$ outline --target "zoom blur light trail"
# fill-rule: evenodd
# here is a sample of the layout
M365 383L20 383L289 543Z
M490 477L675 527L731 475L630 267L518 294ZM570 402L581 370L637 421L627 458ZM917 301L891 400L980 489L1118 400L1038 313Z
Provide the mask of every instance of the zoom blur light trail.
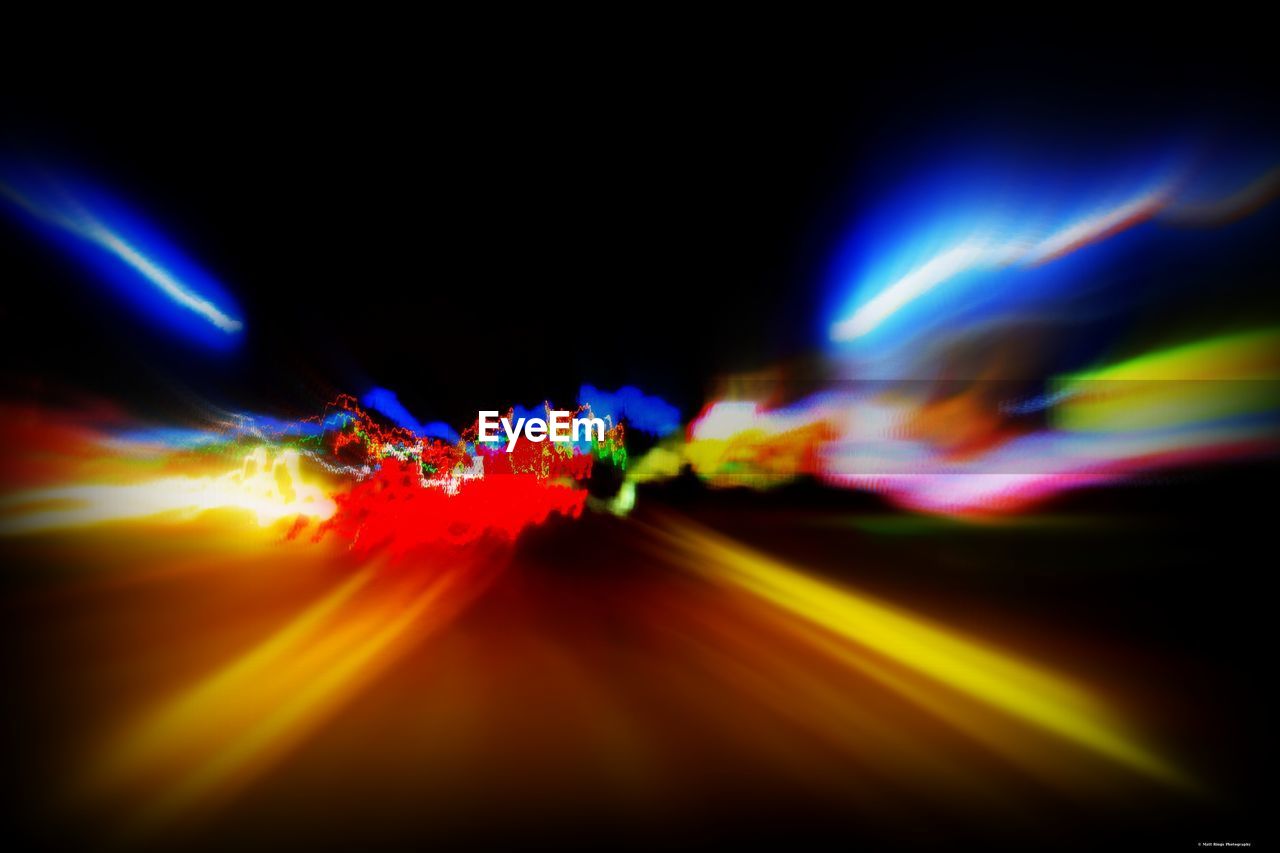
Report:
M999 238L982 235L971 238L934 256L884 288L845 319L838 322L831 328L831 339L836 342L848 342L869 334L906 305L963 273L1015 266L1030 267L1047 263L1140 223L1154 216L1166 202L1171 187L1162 186L1142 193L1120 204L1102 208L1049 234L1029 239L1023 235Z
M487 587L504 564L490 555L475 552L413 573L390 571L379 559L353 568L351 573L256 644L160 700L116 731L83 773L78 785L81 798L122 803L117 819L127 841L140 841L194 815L207 814L264 775L356 697L377 677L451 619Z
M110 809L129 842L152 838L176 824L207 814L259 779L363 692L368 685L483 592L508 564L512 539L553 514L578 516L587 502L583 479L622 450L622 426L589 450L526 443L510 454L468 440L450 444L378 422L349 397L341 397L322 414L296 423L232 417L221 432L200 439L193 431L102 430L34 408L0 420L0 442L39 463L25 478L29 486L0 497L0 535L13 536L72 530L78 542L117 541L112 525L128 521L129 542L195 543L221 572L230 555L263 562L276 577L283 566L308 573L319 592L303 609L272 620L264 634L214 663L205 660L115 728L75 780L73 796Z
M99 281L109 283L129 302L154 321L184 337L219 349L238 341L245 326L226 291L157 229L119 200L84 183L57 177L28 166L18 167L0 165L0 197L25 222L36 227L45 237L85 264Z
M1270 328L1208 337L1053 379L1033 406L1007 397L1001 383L970 382L958 390L947 384L837 386L781 408L747 400L720 400L709 404L689 426L683 441L668 441L634 462L627 476L636 483L675 478L686 465L709 486L768 489L808 476L832 486L874 492L906 508L968 517L1016 512L1070 490L1139 481L1153 472L1259 458L1280 451L1280 330Z
M0 535L29 534L126 520L161 517L185 521L210 510L235 509L249 511L260 526L268 526L282 519L328 519L335 512L335 503L320 486L302 475L299 453L286 447L277 453L261 446L245 456L239 469L220 475L159 477L128 484L74 484L32 489L0 498Z
M511 454L478 440L474 423L453 443L377 421L350 396L341 395L321 415L290 423L238 416L210 430L59 430L57 416L39 413L40 427L29 431L0 420L0 436L42 461L64 459L69 463L37 484L0 496L0 535L20 535L137 519L187 521L210 510L247 510L263 528L289 520L288 538L298 538L309 526L315 541L331 535L349 541L352 549L368 556L385 552L401 559L418 550L446 551L483 540L514 541L523 530L556 515L578 518L587 503L586 483L596 465L625 467L624 425L616 424L603 435L565 443L520 443ZM104 447L114 452L105 470L84 462ZM157 462L167 473L157 476Z
M1118 239L1146 222L1169 227L1223 225L1258 211L1280 193L1280 171L1274 163L1243 156L1221 156L1193 165L1197 158L1182 156L1166 161L1156 158L1141 168L1115 169L1105 174L1091 166L1073 169L1043 163L1031 173L1009 163L968 173L946 174L923 186L900 191L897 203L863 222L848 243L860 256L855 265L850 257L838 271L834 292L840 301L825 332L840 353L853 351L845 346L869 337L858 356L880 355L934 323L949 321L962 329L1007 308L1048 303L1063 293L1090 288L1092 259L1058 263L1090 246L1140 242Z
M1082 433L1135 432L1221 423L1257 421L1280 416L1280 329L1261 329L1213 337L1155 351L1126 360L1071 374L1053 382L1054 393L1061 401L1051 409L1052 424L1060 430Z
M741 589L873 656L871 660L853 656L846 659L913 701L925 703L931 711L960 725L969 725L955 702L934 692L938 686L988 707L998 714L1165 785L1192 790L1197 785L1183 771L1136 738L1105 703L1084 686L1046 668L960 634L855 590L821 581L796 568L680 517L668 517L650 532L674 547L688 569L712 582ZM882 669L887 664L933 684L923 693ZM1001 740L999 720L986 719L980 726L996 740Z

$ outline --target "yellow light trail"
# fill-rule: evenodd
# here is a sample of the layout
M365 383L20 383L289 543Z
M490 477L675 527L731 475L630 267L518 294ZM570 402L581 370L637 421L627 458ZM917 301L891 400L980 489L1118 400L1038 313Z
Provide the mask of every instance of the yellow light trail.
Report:
M1052 424L1061 430L1095 432L1154 429L1273 413L1280 404L1280 329L1266 328L1208 338L1150 352L1107 366L1063 377L1055 386L1063 401L1051 411Z
M848 642L1018 721L1165 784L1190 789L1196 785L1184 772L1135 740L1104 705L1086 689L1046 668L1017 658L847 587L838 587L809 576L795 568L684 519L669 518L650 531L676 547L688 568L716 583L744 589L779 608ZM898 689L893 680L871 673L888 686ZM940 703L930 702L932 710L940 711ZM910 691L901 691L914 700Z
M397 572L380 565L364 567L243 655L142 715L111 739L85 775L81 793L87 800L112 801L124 797L127 803L121 811L122 828L130 839L150 836L191 816L206 814L255 780L330 719L366 685L442 623L483 586L491 572L468 565L450 566L447 572Z

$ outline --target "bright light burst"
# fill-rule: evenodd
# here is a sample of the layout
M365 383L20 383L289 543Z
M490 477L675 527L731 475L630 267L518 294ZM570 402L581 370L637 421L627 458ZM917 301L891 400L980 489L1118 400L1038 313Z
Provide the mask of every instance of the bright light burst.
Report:
M38 488L12 494L0 499L0 534L29 534L105 523L162 516L183 521L210 510L236 509L248 511L262 527L287 518L327 519L335 513L335 503L320 486L302 475L298 451L287 448L276 452L261 446L245 456L240 469L221 475L160 477L129 484L82 484Z

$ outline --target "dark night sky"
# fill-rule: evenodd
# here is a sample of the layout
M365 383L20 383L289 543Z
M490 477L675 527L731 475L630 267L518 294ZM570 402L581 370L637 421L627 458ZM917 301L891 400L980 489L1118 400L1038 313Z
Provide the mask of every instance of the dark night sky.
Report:
M247 319L247 345L236 356L209 356L153 334L86 283L84 276L6 222L0 233L0 263L10 272L2 311L6 381L14 392L69 387L132 400L142 410L180 388L224 406L294 415L335 391L391 386L420 417L464 421L480 408L571 396L583 380L608 387L631 382L695 411L717 373L762 367L812 347L833 250L864 202L927 159L948 138L1018 131L1043 144L1070 133L1120 137L1207 116L1274 126L1276 114L1259 53L1232 43L1212 52L1119 40L1107 47L1022 42L1016 50L996 38L894 52L811 53L802 64L762 50L725 58L693 46L671 55L598 50L533 62L497 51L460 60L395 58L276 58L269 70L239 62L225 67L87 64L86 73L54 78L31 73L0 102L6 143L103 179L153 216L236 296Z

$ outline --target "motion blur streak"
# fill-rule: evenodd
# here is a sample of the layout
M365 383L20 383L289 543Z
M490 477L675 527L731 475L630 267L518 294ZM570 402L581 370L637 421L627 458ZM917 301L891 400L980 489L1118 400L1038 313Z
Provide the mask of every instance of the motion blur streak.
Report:
M24 192L0 179L0 196L39 222L101 249L131 269L177 306L198 316L220 331L230 336L243 331L243 322L233 317L188 282L182 280L163 264L107 225L86 203L58 187L36 186L33 191Z
M1280 167L1275 167L1241 187L1220 197L1201 200L1181 200L1160 212L1160 219L1175 225L1200 226L1221 225L1244 217L1258 210L1272 201L1280 194Z
M997 238L989 234L980 234L939 253L887 286L857 309L851 316L833 325L830 335L834 342L848 342L870 333L904 306L962 273L977 270L990 270L1015 265L1030 267L1050 262L1088 245L1147 220L1160 210L1168 196L1168 188L1163 186L1116 205L1099 211L1038 239L1019 234Z
M208 320L213 326L228 334L240 332L244 323L230 317L208 300L195 293L136 249L96 221L88 220L80 234L113 254L134 269L176 303Z
M992 708L1020 722L1057 737L1164 784L1192 790L1197 784L1173 765L1132 738L1093 693L1045 669L983 645L847 588L842 589L815 579L790 566L690 522L673 518L655 532L682 552L689 568L715 582L741 588L859 647ZM933 704L935 712L949 717L949 703Z
M833 341L848 341L871 332L901 307L960 273L972 268L988 255L985 247L976 243L965 243L936 256L892 284L860 308L848 319L837 324L832 331Z
M122 823L128 833L146 836L192 814L210 811L265 772L318 729L378 675L445 622L485 586L494 573L484 565L452 566L448 573L389 572L381 565L366 566L252 649L137 720L108 744L86 775L83 792L92 799L127 799Z
M708 404L690 424L683 441L668 441L638 459L626 474L633 483L644 483L677 477L686 465L707 485L765 490L813 476L831 486L879 493L900 506L923 511L975 517L1018 511L1071 490L1140 482L1154 472L1273 456L1280 447L1275 429L1280 420L1280 329L1261 328L1185 341L1045 380L1028 399L1024 384L977 380L958 382L838 382L780 408L749 400L721 399Z
M1280 329L1261 329L1197 340L1143 354L1114 364L1075 374L1070 378L1075 381L1130 380L1161 381L1191 380L1272 379L1280 378Z
M1148 219L1160 209L1168 194L1164 190L1149 193L1118 206L1085 218L1050 236L1034 247L1020 260L1031 265L1048 262L1091 243Z
M1066 377L1059 382L1062 402L1051 410L1054 425L1060 429L1087 432L1110 430L1134 432L1138 430L1180 427L1237 419L1273 419L1280 410L1280 330L1266 329L1213 337L1160 350ZM1255 439L1275 437L1255 428Z
M6 496L0 502L0 534L36 533L108 522L170 514L181 520L214 509L244 509L254 514L259 525L267 526L283 518L306 517L325 520L334 513L335 504L322 490L301 475L299 453L289 448L274 454L261 446L245 456L241 469L217 476L155 478L134 484L70 485L34 489Z

